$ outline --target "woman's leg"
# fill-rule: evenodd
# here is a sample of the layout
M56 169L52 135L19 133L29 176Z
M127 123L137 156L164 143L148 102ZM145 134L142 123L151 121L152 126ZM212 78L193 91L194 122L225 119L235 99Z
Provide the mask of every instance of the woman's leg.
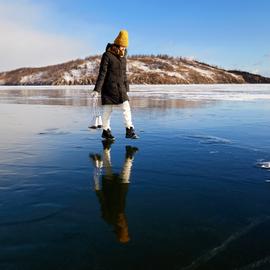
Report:
M129 128L134 127L132 122L132 118L130 106L129 101L126 101L122 104L121 104L123 111L124 123L126 128Z
M102 117L103 129L106 130L108 129L111 130L110 123L110 119L113 108L113 105L103 105L103 112Z

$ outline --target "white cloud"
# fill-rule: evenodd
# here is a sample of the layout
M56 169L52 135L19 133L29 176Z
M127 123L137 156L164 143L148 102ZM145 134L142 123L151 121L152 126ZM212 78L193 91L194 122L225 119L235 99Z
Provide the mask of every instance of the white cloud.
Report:
M250 71L252 72L250 73L256 74L260 74L260 70L258 69L254 69Z
M72 59L89 55L91 52L91 48L85 41L70 37L43 30L42 22L46 21L47 7L34 5L30 1L24 0L19 1L14 1L11 3L4 3L4 1L0 1L0 34L1 38L0 47L0 71L8 70L26 66L39 66L55 64Z
M264 54L258 61L253 64L254 68L254 70L250 69L252 70L250 72L264 76L269 77L270 77L270 61L269 63L270 58L270 54Z

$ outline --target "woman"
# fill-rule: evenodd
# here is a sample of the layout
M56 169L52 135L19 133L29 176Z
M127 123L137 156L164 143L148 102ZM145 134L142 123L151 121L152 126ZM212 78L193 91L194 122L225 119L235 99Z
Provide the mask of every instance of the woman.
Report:
M123 111L124 121L126 128L126 138L136 139L140 137L136 135L132 121L129 99L127 93L129 90L129 86L126 71L126 58L128 43L128 32L125 30L121 30L119 34L115 39L113 44L108 43L105 53L102 56L99 72L95 87L92 93L92 97L97 97L99 92L101 95L101 99L104 110L102 115L103 129L102 138L109 140L114 140L114 137L111 132L110 121L111 114L115 105L120 105Z

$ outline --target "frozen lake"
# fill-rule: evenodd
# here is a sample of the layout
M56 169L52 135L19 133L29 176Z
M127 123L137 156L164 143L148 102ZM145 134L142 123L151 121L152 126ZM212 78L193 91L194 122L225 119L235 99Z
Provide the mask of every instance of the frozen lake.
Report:
M124 269L227 270L270 269L270 85L204 85L158 86L132 86L130 93L134 122L141 139L133 141L125 139L121 112L117 109L112 116L112 127L116 140L109 151L105 149L100 139L101 131L88 129L92 102L86 92L93 87L0 87L0 192L0 270L87 269L117 270ZM129 146L136 147L137 151L131 160ZM109 157L112 163L108 167Z

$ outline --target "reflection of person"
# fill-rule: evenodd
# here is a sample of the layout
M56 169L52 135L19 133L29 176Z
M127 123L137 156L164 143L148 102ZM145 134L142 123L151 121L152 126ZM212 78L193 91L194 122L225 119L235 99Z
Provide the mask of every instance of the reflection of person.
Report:
M119 242L126 243L130 240L128 228L128 224L127 219L125 213L125 207L126 195L127 195L133 159L134 159L134 154L139 150L136 147L126 146L126 152L125 161L121 173L114 173L112 167L111 161L110 150L111 142L103 141L103 158L97 154L91 154L90 157L92 159L94 166L94 177L95 191L100 203L101 207L102 217L108 224L113 225L115 233ZM101 175L102 181L101 188L99 181ZM102 170L104 167L104 174L102 174Z
M129 85L126 72L126 58L128 43L128 32L122 29L113 44L108 43L106 50L102 57L99 70L99 73L94 90L91 92L92 97L97 97L100 92L103 108L103 113L102 117L103 129L102 137L109 140L114 140L114 137L111 132L110 121L111 114L115 105L119 105L123 111L124 121L126 128L126 138L137 139L138 137L135 132L130 109L129 99L127 93L129 90Z

